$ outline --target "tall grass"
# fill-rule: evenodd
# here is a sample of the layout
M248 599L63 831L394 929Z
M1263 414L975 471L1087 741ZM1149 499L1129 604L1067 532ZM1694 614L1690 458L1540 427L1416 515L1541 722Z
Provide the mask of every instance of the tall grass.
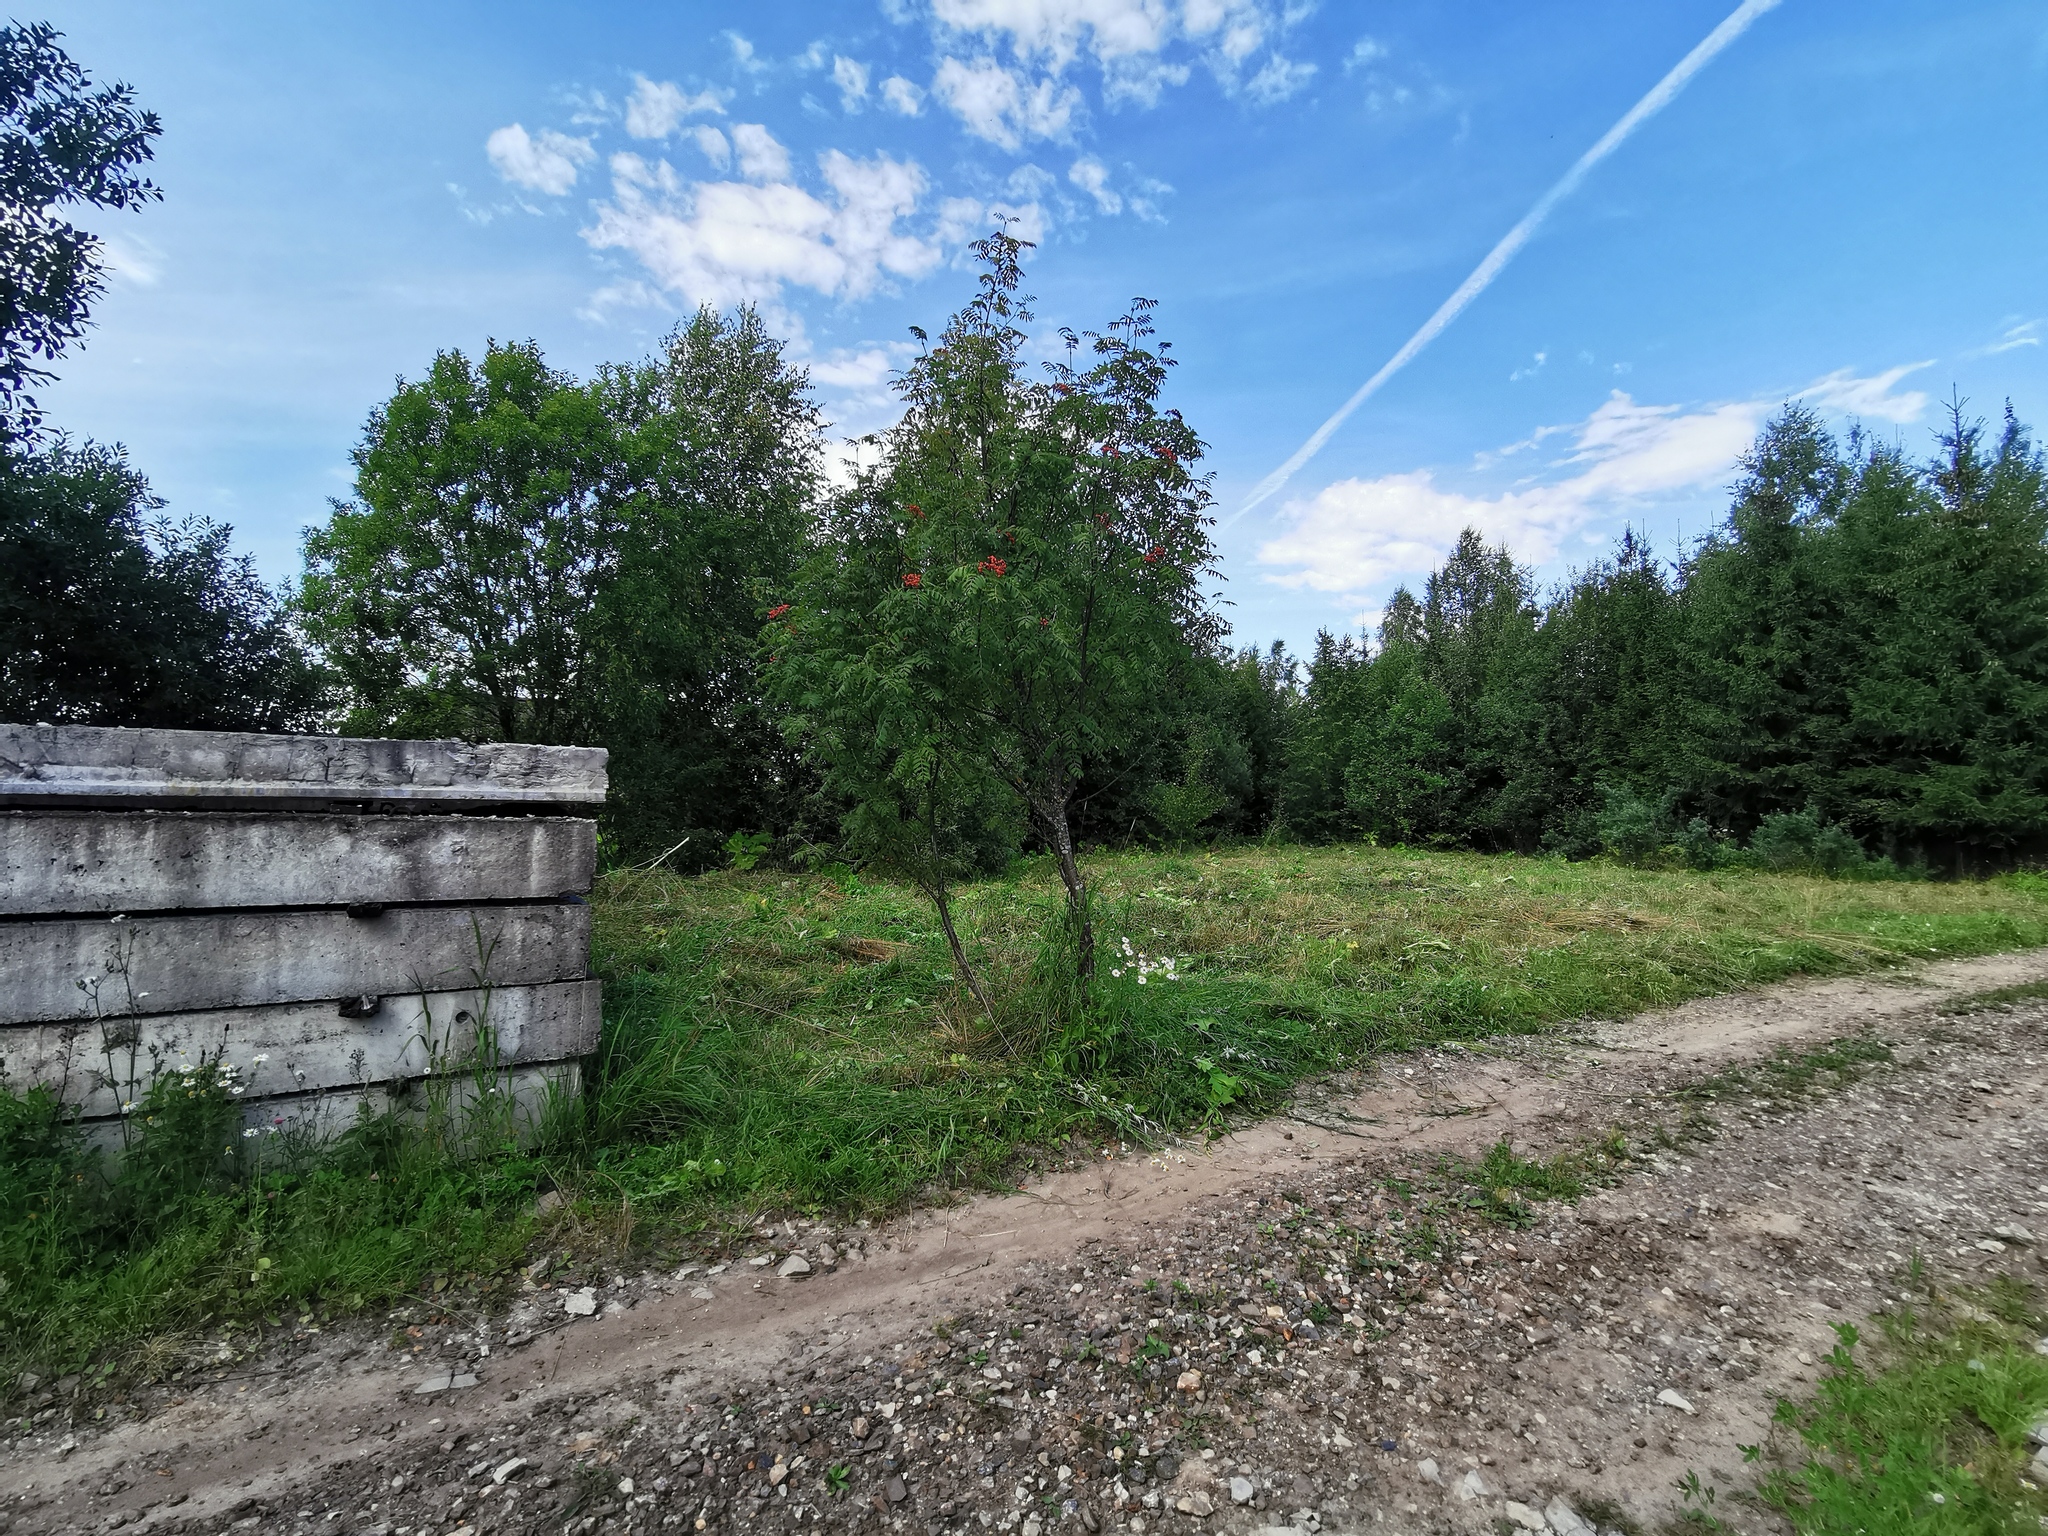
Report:
M937 927L913 893L855 878L731 872L695 878L633 872L607 878L597 900L597 944L608 995L606 1041L590 1110L599 1167L625 1191L646 1180L683 1194L678 1168L718 1166L718 1197L804 1206L886 1206L926 1186L982 1183L1021 1146L1067 1136L1190 1126L1269 1101L1300 1077L1374 1049L1534 1030L1802 975L1836 974L2048 942L2048 902L2031 876L1971 884L1841 882L1770 874L1643 871L1599 864L1353 847L1111 856L1097 865L1105 948L1176 959L1179 979L1100 976L1092 1010L1079 1020L1048 995L1044 936L1059 920L1059 886L1047 866L1030 863L959 894L960 917L1002 1003L994 1029L959 1003Z
M1049 866L1031 861L960 893L958 914L994 994L993 1019L961 997L936 921L915 893L838 870L806 877L758 870L690 878L637 871L604 876L594 897L596 962L605 985L605 1026L581 1105L538 1142L456 1160L449 1137L373 1121L333 1148L269 1157L234 1180L200 1179L156 1199L154 1221L123 1225L114 1203L70 1208L85 1226L64 1243L27 1236L32 1201L81 1184L59 1137L16 1096L0 1138L0 1356L73 1362L151 1334L296 1327L300 1319L502 1284L543 1237L553 1250L656 1242L741 1223L763 1208L867 1214L929 1192L997 1184L1023 1159L1056 1159L1086 1139L1197 1130L1274 1102L1298 1079L1375 1050L1533 1030L1804 974L1835 974L2048 943L2048 882L2021 875L1975 884L1841 882L1752 872L1676 873L1544 860L1352 847L1099 856L1094 868L1107 963L1084 1009L1061 963L1062 892ZM573 1198L545 1216L533 1197L555 1187Z

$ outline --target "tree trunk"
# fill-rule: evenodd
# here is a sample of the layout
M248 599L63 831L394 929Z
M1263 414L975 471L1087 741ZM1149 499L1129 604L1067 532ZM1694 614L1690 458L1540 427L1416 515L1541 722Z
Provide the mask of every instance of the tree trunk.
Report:
M1095 967L1094 940L1091 911L1084 873L1079 864L1068 817L1069 794L1061 790L1049 796L1041 811L1067 896L1069 921L1074 925L1076 946L1076 974L1084 988L1092 979Z
M958 974L990 1022L994 1022L991 1006L967 958L953 922L946 888L942 883L934 882L926 887L926 892L933 901Z

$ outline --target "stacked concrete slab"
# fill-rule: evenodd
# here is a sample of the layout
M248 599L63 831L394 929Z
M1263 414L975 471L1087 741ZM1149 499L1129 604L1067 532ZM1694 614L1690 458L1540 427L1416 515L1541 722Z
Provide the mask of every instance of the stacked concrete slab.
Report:
M0 724L0 1068L13 1091L46 1082L109 1135L156 1076L188 1063L219 1060L237 1068L248 1128L333 1133L370 1111L504 1094L527 1124L550 1093L572 1092L599 1031L599 984L589 976L589 892L595 871L595 812L606 792L605 753L599 749Z

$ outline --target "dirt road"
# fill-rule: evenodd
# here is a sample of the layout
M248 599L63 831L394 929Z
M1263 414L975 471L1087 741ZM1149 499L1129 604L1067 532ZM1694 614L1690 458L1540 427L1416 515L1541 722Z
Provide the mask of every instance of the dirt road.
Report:
M1722 1490L1716 1513L1738 1531L1776 1528L1750 1504L1738 1445L1763 1439L1774 1398L1812 1381L1838 1321L1861 1321L1899 1291L1916 1252L1939 1280L1979 1280L2002 1268L2040 1281L2048 1220L2048 1003L1944 1015L1945 1001L2048 976L2048 950L1934 966L1913 979L1796 985L1548 1036L1397 1056L1302 1092L1290 1113L1206 1145L1106 1153L1027 1189L867 1228L764 1221L741 1253L656 1276L541 1271L509 1315L458 1319L422 1306L371 1326L303 1332L254 1362L190 1362L175 1381L107 1403L41 1382L13 1400L13 1437L0 1450L0 1529L10 1534L111 1530L425 1536L653 1531L1382 1532L1658 1527L1677 1509L1681 1475ZM1609 1177L1582 1198L1534 1202L1443 1170L1506 1139L1522 1154L1580 1150ZM1848 1038L1830 1070L1742 1065ZM1603 1162L1590 1152L1620 1127L1635 1155Z

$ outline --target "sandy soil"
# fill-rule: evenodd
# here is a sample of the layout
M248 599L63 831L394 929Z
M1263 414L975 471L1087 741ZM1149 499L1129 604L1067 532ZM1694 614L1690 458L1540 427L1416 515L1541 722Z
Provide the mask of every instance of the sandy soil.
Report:
M2048 1239L2048 1004L1944 1016L1943 1000L2048 976L2048 950L1933 966L1913 978L1783 986L1543 1037L1397 1056L1304 1089L1288 1113L1209 1144L1106 1152L1023 1190L859 1229L764 1221L742 1255L657 1276L538 1272L518 1305L499 1317L454 1317L422 1305L372 1326L302 1331L252 1360L191 1360L172 1382L111 1401L71 1383L16 1384L0 1461L0 1531L318 1532L346 1536L693 1530L1401 1532L1661 1527L1688 1471L1722 1491L1716 1512L1737 1531L1775 1528L1750 1504L1738 1444L1762 1440L1774 1397L1811 1383L1838 1321L1859 1321L1896 1294L1911 1253L1944 1279L1980 1279L2001 1268L2048 1281L2035 1232ZM1850 1036L1886 1042L1893 1058L1808 1096L1728 1085L1712 1108L1718 1131L1630 1161L1582 1200L1539 1203L1526 1226L1491 1223L1441 1167L1502 1141L1537 1154L1699 1124L1686 1087L1768 1054Z

